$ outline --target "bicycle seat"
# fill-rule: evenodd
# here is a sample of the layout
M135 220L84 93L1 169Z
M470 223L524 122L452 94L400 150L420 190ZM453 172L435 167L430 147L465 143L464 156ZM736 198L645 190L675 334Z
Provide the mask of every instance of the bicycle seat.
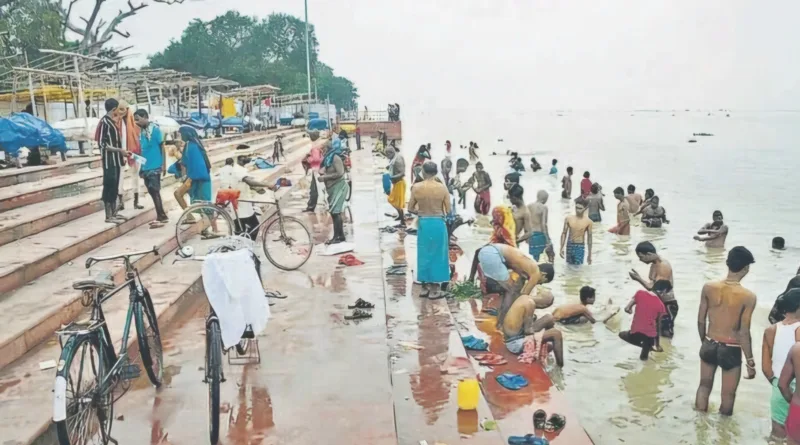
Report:
M73 288L77 290L85 290L98 288L108 290L116 288L113 278L110 272L100 272L96 276L85 279L73 281Z

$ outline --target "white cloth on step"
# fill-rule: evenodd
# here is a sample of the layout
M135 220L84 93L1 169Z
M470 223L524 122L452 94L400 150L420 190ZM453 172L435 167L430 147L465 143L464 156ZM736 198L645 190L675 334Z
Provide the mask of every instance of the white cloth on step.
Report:
M204 262L202 272L203 283L207 297L219 320L223 345L226 349L234 346L238 343L248 324L252 326L254 332L257 336L265 328L270 315L267 299L255 268L251 252L247 249L241 249L236 251L223 253L214 253L207 256Z

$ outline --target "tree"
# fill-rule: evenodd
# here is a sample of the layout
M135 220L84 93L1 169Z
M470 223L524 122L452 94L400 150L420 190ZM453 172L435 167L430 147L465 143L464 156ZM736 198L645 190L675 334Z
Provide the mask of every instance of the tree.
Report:
M305 30L305 22L288 14L272 14L265 19L245 16L235 11L230 11L207 22L196 20L190 23L178 41L173 41L161 52L150 56L150 67L155 68L167 68L209 76L218 76L236 81L245 86L269 83L280 87L284 93L301 93L307 90ZM313 26L309 25L310 60L320 96L330 95L331 101L339 107L351 107L358 96L357 91L352 82L346 78L335 76L332 69L318 60L318 44Z
M6 0L6 5L0 4L0 34L3 43L0 53L4 57L27 54L33 58L38 56L38 50L42 48L64 48L67 44L63 38L63 34L61 30L61 15L58 6L47 0L26 0L11 4L12 0Z

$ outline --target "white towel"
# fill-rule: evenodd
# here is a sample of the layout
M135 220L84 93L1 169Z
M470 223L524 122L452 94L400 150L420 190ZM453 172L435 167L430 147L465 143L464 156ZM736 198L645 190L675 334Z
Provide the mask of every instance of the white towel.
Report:
M268 303L261 283L258 277L250 251L246 249L241 249L236 251L224 253L214 253L207 256L204 262L202 272L203 283L207 297L219 320L223 345L226 349L235 346L239 341L248 324L251 325L256 336L265 328L270 315Z

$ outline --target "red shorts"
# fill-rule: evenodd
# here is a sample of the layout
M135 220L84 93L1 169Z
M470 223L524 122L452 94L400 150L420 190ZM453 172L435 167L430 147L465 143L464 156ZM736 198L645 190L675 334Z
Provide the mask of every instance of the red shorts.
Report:
M787 436L796 442L800 442L800 405L796 404L792 401L785 423L785 429Z

